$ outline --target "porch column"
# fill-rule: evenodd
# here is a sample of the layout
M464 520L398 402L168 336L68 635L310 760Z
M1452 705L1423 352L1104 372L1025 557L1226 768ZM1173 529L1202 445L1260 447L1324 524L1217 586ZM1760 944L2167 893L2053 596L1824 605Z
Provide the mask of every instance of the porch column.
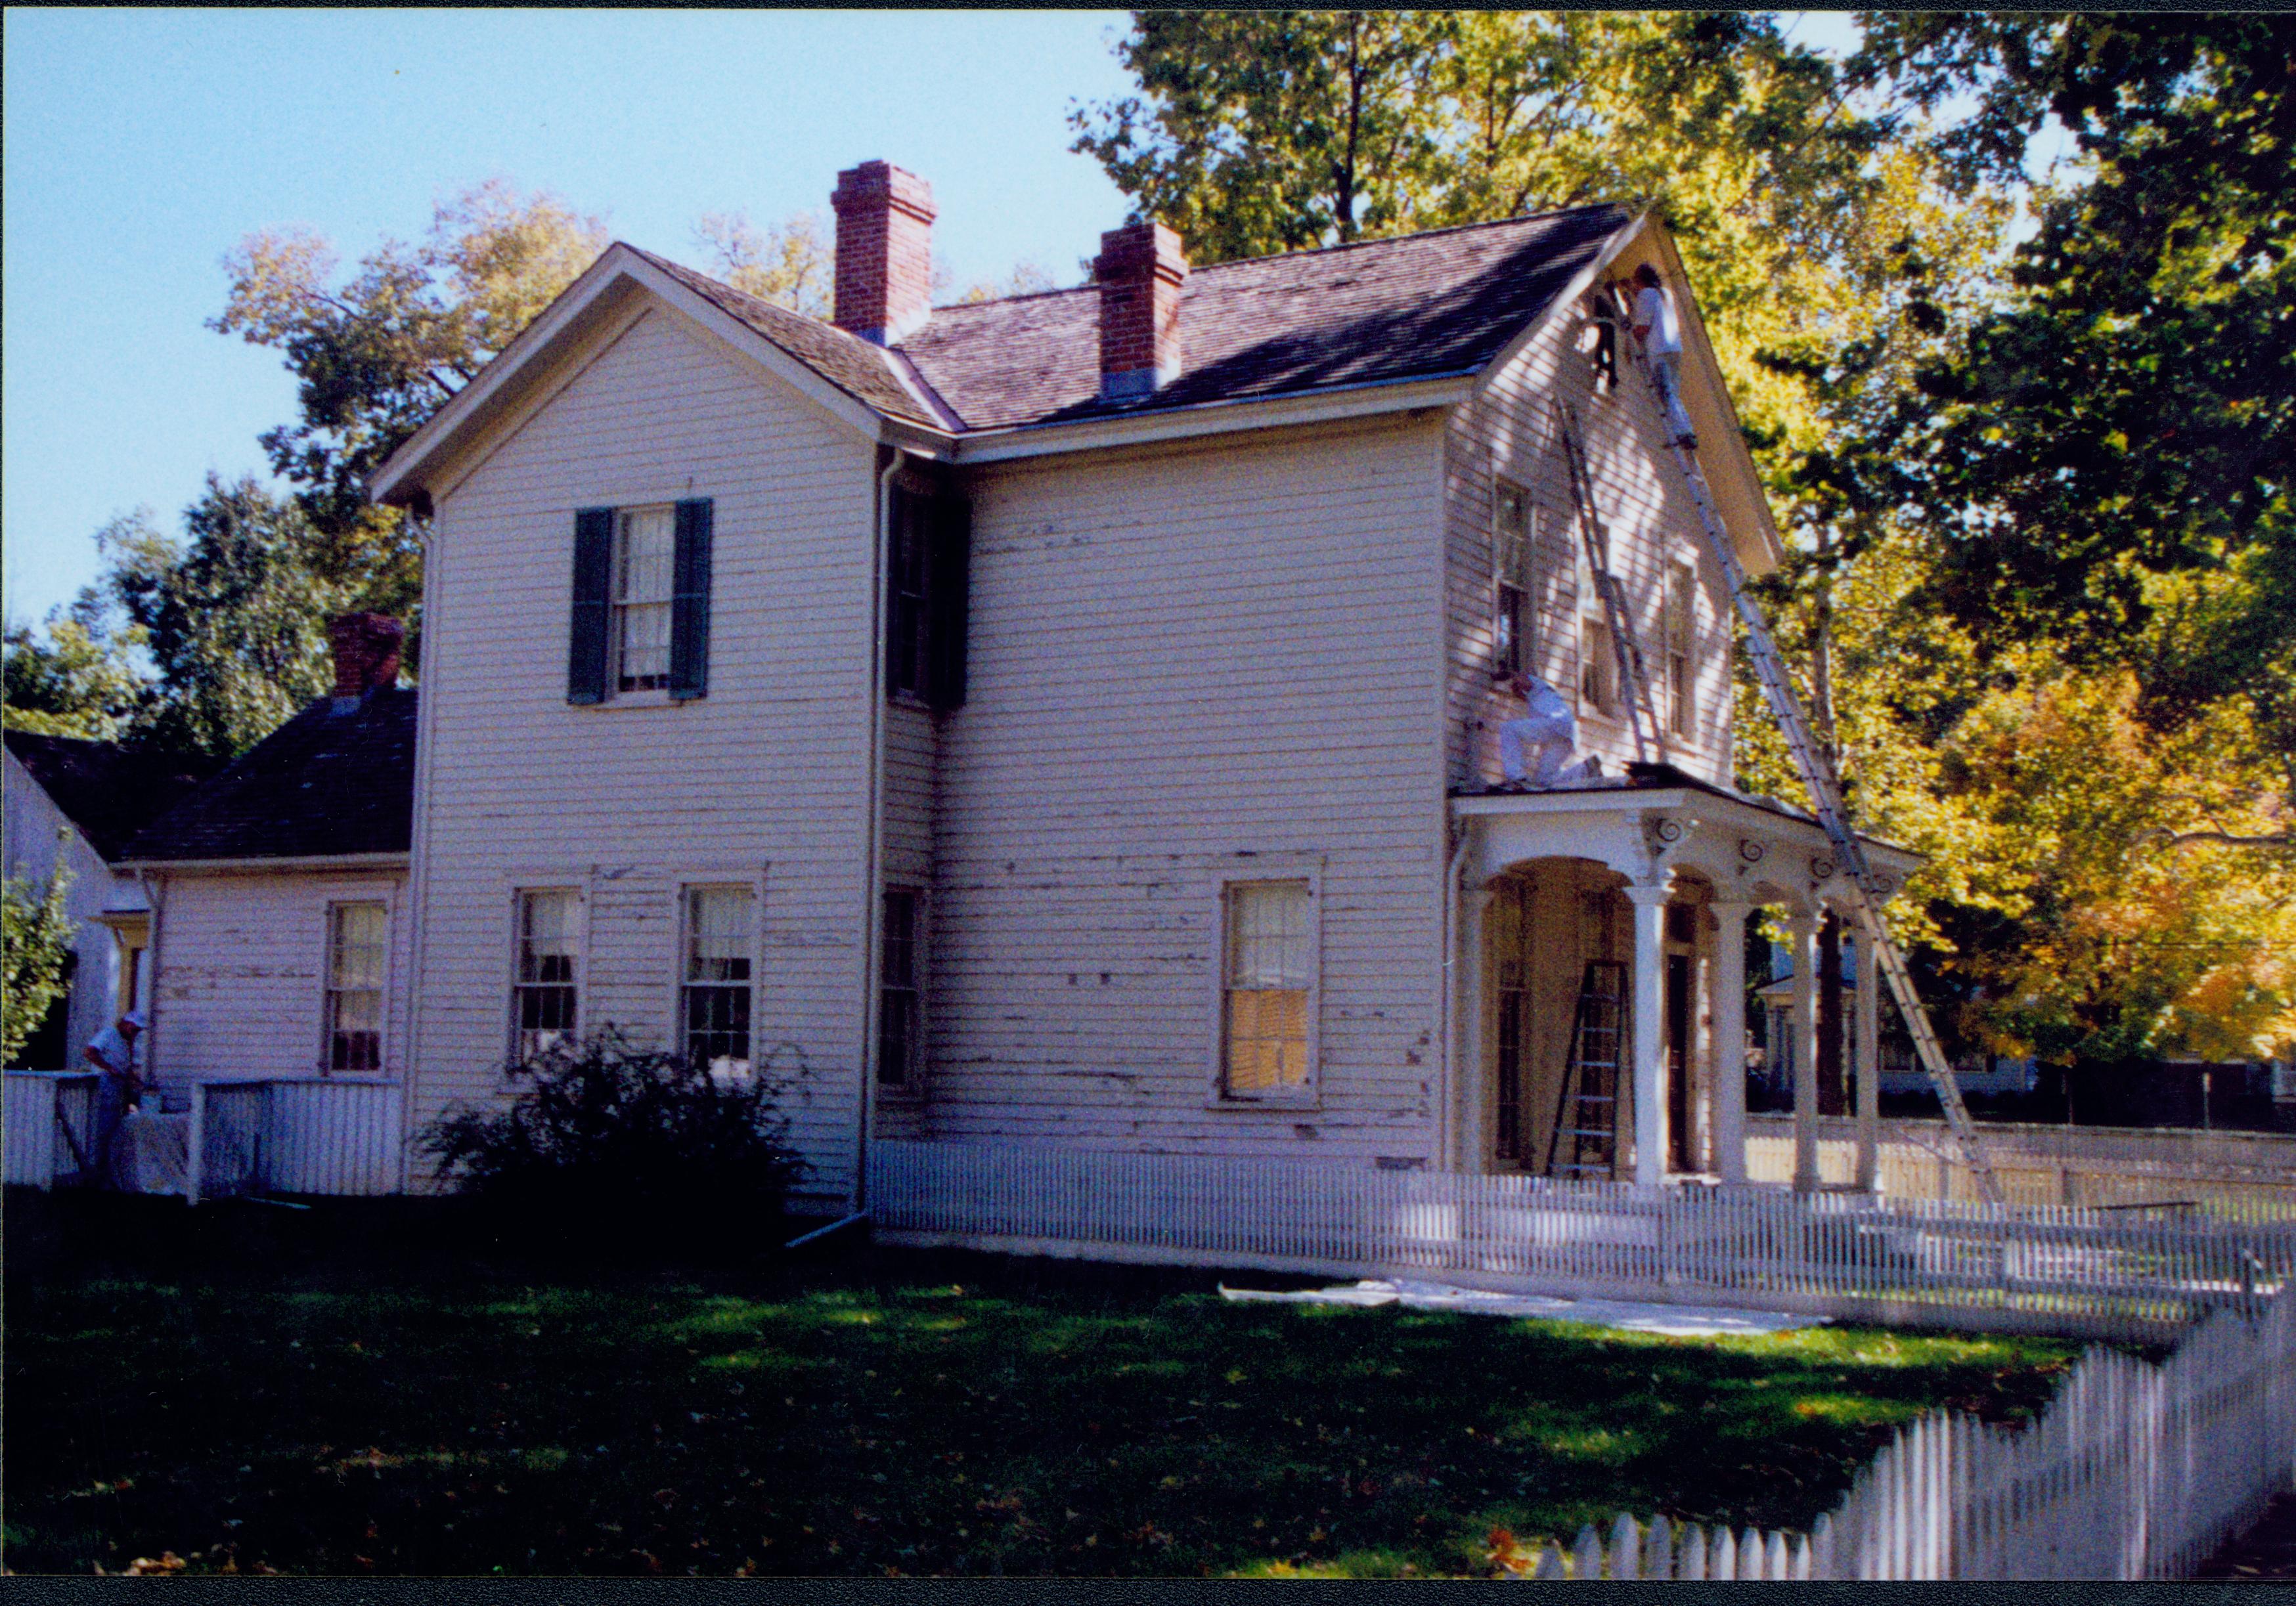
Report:
M1859 930L1856 941L1854 1065L1857 1092L1856 1183L1859 1189L1871 1192L1878 1188L1879 1062L1878 1050L1880 1001L1875 954L1866 931Z
M1744 926L1753 905L1742 902L1717 902L1709 905L1718 925L1710 971L1713 1056L1712 1125L1715 1168L1724 1183L1745 1182L1746 1029L1744 971Z
M1457 1141L1457 1169L1478 1175L1489 1169L1489 1143L1484 1122L1490 1078L1484 1030L1486 1003L1484 952L1487 912L1494 896L1486 885L1464 888L1459 895L1458 953L1456 956L1458 1049L1454 1118Z
M1797 914L1787 920L1792 969L1791 1006L1793 1063L1794 1191L1804 1193L1815 1192L1818 1184L1816 1018L1816 936L1820 920L1814 914Z
M1634 942L1632 976L1632 1037L1634 1090L1634 1181L1653 1186L1665 1179L1669 1151L1666 1091L1663 1083L1663 916L1669 892L1664 886L1629 886L1624 889L1634 908Z

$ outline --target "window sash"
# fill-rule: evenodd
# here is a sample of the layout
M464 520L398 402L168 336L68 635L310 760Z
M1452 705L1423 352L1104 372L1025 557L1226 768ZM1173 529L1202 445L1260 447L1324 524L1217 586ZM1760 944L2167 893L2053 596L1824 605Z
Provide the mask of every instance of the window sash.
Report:
M921 991L918 981L918 898L913 891L888 889L883 895L881 940L881 971L877 1078L882 1087L909 1087L915 1084L921 1062Z
M721 1077L746 1077L752 1067L751 1032L755 893L747 886L687 887L685 898L685 956L682 982L685 1052L689 1061Z
M381 901L330 905L328 914L328 959L324 1009L327 1034L326 1070L371 1071L380 1069L384 979L388 941L388 911Z
M1520 586L1528 586L1532 556L1532 503L1526 488L1503 479L1497 483L1494 496L1494 556L1496 573L1504 580Z
M1590 619L1582 621L1581 694L1587 702L1605 716L1612 712L1616 699L1617 662L1607 622Z
M570 1038L576 1030L578 999L577 968L577 895L570 889L522 890L518 896L516 949L512 995L512 1054L521 1063Z
M673 507L626 510L617 519L611 614L616 688L624 692L667 687L670 667L675 588L676 519Z
M1231 883L1226 894L1222 1019L1221 1085L1229 1096L1250 1097L1304 1092L1309 1085L1309 1028L1314 986L1314 937L1309 882L1286 881Z

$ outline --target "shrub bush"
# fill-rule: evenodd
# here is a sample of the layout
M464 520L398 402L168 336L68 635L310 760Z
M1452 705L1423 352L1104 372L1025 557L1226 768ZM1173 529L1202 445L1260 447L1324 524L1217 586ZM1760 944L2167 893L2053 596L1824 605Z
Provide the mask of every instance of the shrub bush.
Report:
M592 1249L644 1249L722 1258L777 1242L786 1191L804 1168L787 1141L788 1123L776 1106L785 1085L763 1073L729 1077L668 1053L636 1048L611 1028L575 1046L561 1046L507 1071L521 1091L506 1107L454 1110L428 1128L422 1140L440 1179L481 1207L495 1226L529 1241Z

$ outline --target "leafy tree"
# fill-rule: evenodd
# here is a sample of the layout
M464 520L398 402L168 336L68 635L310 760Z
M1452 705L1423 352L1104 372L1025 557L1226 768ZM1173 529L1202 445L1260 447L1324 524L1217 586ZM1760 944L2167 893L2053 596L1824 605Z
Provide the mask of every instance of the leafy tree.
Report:
M10 875L0 886L0 1061L12 1065L67 988L74 943L73 925L65 905L70 873L59 868L42 889L26 877Z
M183 542L163 534L141 512L116 520L96 537L110 567L106 585L123 607L158 669L158 684L134 723L138 740L168 751L229 758L270 733L332 683L325 622L352 604L352 588L321 571L313 557L323 546L297 503L275 497L250 477L230 484L211 474L202 497L184 511Z
M339 283L337 258L325 239L303 231L266 231L248 236L224 262L231 282L224 310L209 326L279 351L298 381L299 419L261 437L274 471L293 486L317 577L346 589L358 605L408 619L413 654L420 592L420 531L405 512L368 504L364 487L375 468L593 261L607 242L603 225L546 193L527 195L496 179L437 205L428 235L419 245L387 241Z
M4 686L4 721L8 727L42 734L102 741L119 740L148 691L148 678L131 656L144 638L138 628L115 632L107 627L105 599L92 586L85 591L68 612L52 611L42 628L45 640L29 626L10 627L0 651L0 686Z
M713 274L738 290L824 322L832 315L834 283L833 229L816 213L799 213L779 225L758 228L742 212L705 214L693 229L695 245L703 250Z
M2158 15L1983 16L1890 14L1870 17L1858 68L1922 105L1972 95L1978 110L1933 139L1950 172L1964 181L2013 171L2030 135L2052 114L2070 131L2083 160L2079 174L2041 193L2038 232L2016 251L2008 298L1925 377L1937 416L1914 420L1919 484L1912 500L1937 551L1931 595L1995 644L2043 635L2078 662L2128 664L2139 673L2147 719L2173 724L2217 697L2243 695L2286 753L2296 748L2296 529L2287 498L2296 448L2296 277L2287 246L2296 225L2296 25L2284 17Z

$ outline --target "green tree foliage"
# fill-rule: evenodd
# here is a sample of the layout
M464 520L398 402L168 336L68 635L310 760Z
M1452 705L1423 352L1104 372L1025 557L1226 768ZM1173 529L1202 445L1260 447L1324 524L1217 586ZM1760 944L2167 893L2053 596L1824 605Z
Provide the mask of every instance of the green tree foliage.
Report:
M66 610L53 611L38 631L29 626L11 627L0 644L0 687L6 726L40 734L113 742L121 737L146 694L149 681L132 656L144 641L141 631L132 627L118 632L108 627L104 598L91 586Z
M743 212L705 214L693 229L694 242L713 274L737 289L805 315L826 321L833 313L834 275L833 227L816 213L799 213L781 225L759 228Z
M2287 753L2296 748L2296 531L2288 496L2296 450L2296 276L2288 251L2296 225L2296 23L2279 16L2103 15L2002 17L1902 14L1869 17L1863 67L1924 106L1957 93L1977 98L1978 112L1936 135L1936 147L1962 178L2010 170L2046 114L2060 119L2081 153L2080 171L2039 196L2038 231L2017 250L2007 298L1924 377L1936 407L1921 420L1918 507L1939 559L1930 592L1991 644L2045 635L2076 662L2135 667L2154 724L2174 723L2218 696L2243 695Z
M496 179L437 205L427 236L416 245L387 240L344 280L331 244L309 232L266 231L248 236L224 262L231 281L225 307L210 327L278 350L298 382L299 418L261 437L273 469L291 484L312 544L311 568L364 606L409 619L411 651L420 595L420 530L406 512L367 504L365 485L375 468L593 261L607 242L603 224L545 193L527 195Z
M134 722L138 741L171 752L229 758L266 735L332 684L326 620L353 604L353 588L321 570L314 557L324 545L295 501L275 496L250 477L230 484L210 475L205 493L184 512L184 539L168 537L141 513L116 520L97 536L110 569L106 580L157 668L159 680Z
M71 877L59 868L42 889L26 877L10 876L0 886L0 1061L12 1065L67 987L74 937L65 902Z

